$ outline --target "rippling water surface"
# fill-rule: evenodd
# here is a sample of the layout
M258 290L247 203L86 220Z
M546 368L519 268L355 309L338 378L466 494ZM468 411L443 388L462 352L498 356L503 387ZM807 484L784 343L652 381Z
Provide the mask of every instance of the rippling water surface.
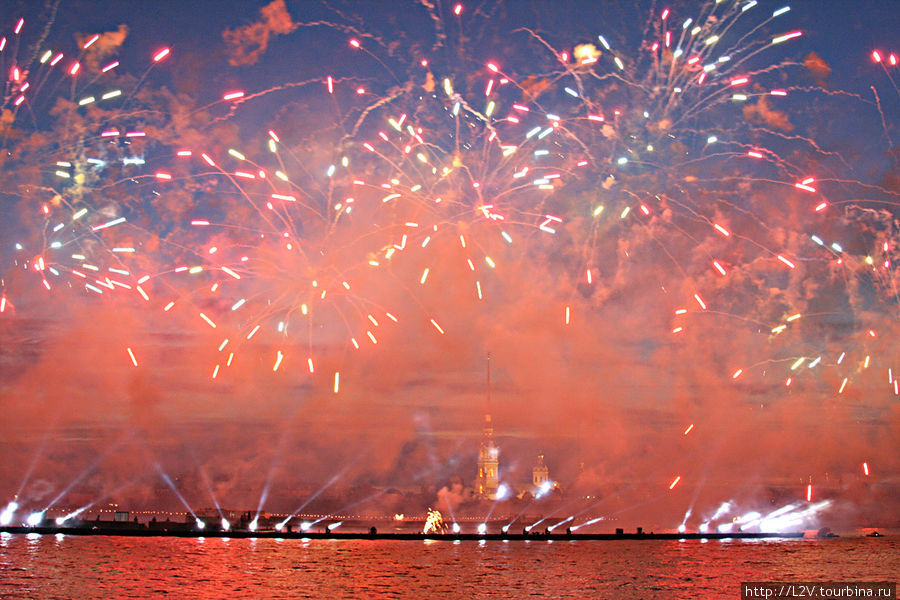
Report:
M133 538L5 535L0 540L0 598L49 598L70 599L166 597L184 599L257 598L553 598L692 599L739 598L740 581L896 581L900 576L900 537L842 538L823 540L745 541L680 541L632 540L557 542L412 542L321 540Z

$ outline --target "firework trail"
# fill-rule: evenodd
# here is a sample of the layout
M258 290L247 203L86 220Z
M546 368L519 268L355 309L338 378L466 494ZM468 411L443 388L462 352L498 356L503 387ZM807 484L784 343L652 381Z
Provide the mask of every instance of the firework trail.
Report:
M139 226L128 224L130 216L134 221L150 193L137 179L144 175L145 154L151 145L146 128L159 126L145 101L151 93L140 94L140 82L117 74L120 66L114 56L127 34L127 29L79 38L77 48L64 51L44 46L46 34L29 42L27 25L21 18L7 36L0 38L2 69L8 75L2 101L2 189L7 201L25 209L14 217L23 220L18 231L28 232L28 237L15 239L3 252L12 251L11 268L3 282L2 312L15 308L15 296L36 278L47 292L62 286L95 293L135 292L147 298L135 269L141 267L133 260L142 239ZM169 56L168 48L155 52L143 77ZM16 269L35 277L23 277Z
M267 305L243 322L242 333L254 332L268 320L283 337L289 327L303 331L309 368L313 371L314 307L325 299L353 348L378 341L373 328L399 319L398 299L380 300L366 294L367 283L382 276L409 293L442 277L438 259L449 255L443 239L456 246L457 262L469 268L446 278L445 284L470 288L472 299L483 299L504 255L567 275L564 322L569 325L577 311L600 305L630 285L629 254L652 247L660 255L656 284L669 289L672 335L683 335L695 315L705 313L762 330L773 340L764 353L730 364L727 374L737 380L774 362L785 366L780 383L792 384L789 367L827 345L827 339L782 342L800 317L826 322L858 301L809 312L812 298L798 299L791 290L806 277L826 277L839 286L874 261L873 249L890 265L890 233L868 240L867 257L846 256L841 245L812 232L831 227L829 219L847 193L869 192L875 201L894 203L895 192L861 183L838 153L824 149L791 122L792 98L816 93L803 79L811 61L778 60L780 48L803 34L790 28L790 6L767 9L752 3L706 3L691 17L679 18L667 8L646 23L647 37L632 54L617 50L603 34L561 50L532 29L517 30L530 71L469 57L461 63L447 36L449 15L436 15L435 55L407 65L407 80L398 79L399 68L386 65L399 51L352 24L321 21L299 24L305 27L327 27L353 36L346 41L364 60L375 59L396 86L322 74L317 93L331 98L313 103L337 115L335 125L292 147L271 129L266 141L273 157L266 166L247 159L244 152L230 149L221 169L256 216L261 227L251 230L286 250L278 260L271 246L259 261L241 254L242 274L272 287L253 293ZM870 274L890 304L897 295L887 266ZM401 317L428 321L443 334L434 305ZM751 286L782 291L774 297L745 298ZM260 94L227 93L222 100L241 104ZM810 229L789 230L772 219L773 213ZM248 308L252 298L234 295L232 307ZM839 352L814 364L838 365ZM232 225L199 218L194 224ZM858 341L866 352L868 327Z

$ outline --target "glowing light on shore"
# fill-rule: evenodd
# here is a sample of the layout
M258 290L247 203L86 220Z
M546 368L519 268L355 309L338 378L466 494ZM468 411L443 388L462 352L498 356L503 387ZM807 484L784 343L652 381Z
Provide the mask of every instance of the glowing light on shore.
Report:
M1 513L0 511L0 526L6 526L11 524L13 518L16 510L19 508L19 504L14 501L10 501L7 505Z

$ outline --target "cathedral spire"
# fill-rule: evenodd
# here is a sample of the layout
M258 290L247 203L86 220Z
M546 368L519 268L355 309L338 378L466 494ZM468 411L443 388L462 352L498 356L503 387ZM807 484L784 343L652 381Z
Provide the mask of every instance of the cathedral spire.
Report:
M488 351L486 365L486 407L484 428L483 429L484 437L488 439L492 438L493 434L493 428L491 416L491 353Z
M488 352L487 357L487 362L486 367L487 371L486 382L486 414L490 416L491 410L491 354L492 353Z
M487 357L486 390L486 409L482 440L479 451L478 470L476 481L476 493L479 498L495 500L499 483L499 449L495 446L493 438L493 426L491 416L491 356L489 352Z

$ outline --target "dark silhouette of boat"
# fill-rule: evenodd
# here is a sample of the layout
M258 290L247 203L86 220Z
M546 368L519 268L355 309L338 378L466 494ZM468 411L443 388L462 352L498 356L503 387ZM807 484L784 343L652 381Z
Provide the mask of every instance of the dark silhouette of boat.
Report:
M884 537L882 533L881 535L878 531L874 531L866 535L866 537Z
M230 530L188 528L181 524L177 527L165 528L159 526L149 527L135 522L129 527L107 527L109 522L86 523L75 526L0 527L0 532L12 534L142 537L221 538L238 538L384 540L480 541L485 540L520 541L633 540L722 540L804 538L804 532L776 533L770 532L702 533L694 532L672 533L645 533L640 528L634 534L619 530L615 533L574 533L567 531L563 533L542 532L526 533L429 533L377 532L374 528L358 531L334 531L327 527L320 531L254 531L238 529Z

